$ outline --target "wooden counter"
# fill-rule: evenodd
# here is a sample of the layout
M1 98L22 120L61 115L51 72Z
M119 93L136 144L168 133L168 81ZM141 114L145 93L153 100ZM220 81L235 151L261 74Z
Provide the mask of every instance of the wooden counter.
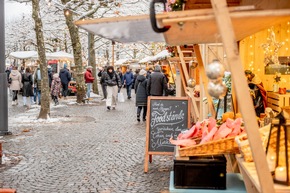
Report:
M244 179L244 182L246 186L247 192L248 193L261 193L260 188L260 186L256 170L254 162L245 162L241 156L242 155L236 155L236 156L241 173ZM287 186L278 184L274 184L275 192L276 193L290 193L290 186Z

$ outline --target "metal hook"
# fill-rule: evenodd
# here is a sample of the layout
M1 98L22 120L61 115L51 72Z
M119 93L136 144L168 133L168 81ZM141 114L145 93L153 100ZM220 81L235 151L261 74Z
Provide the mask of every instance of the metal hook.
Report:
M166 11L166 0L153 0L150 4L150 17L151 25L154 31L158 33L163 33L169 30L170 26L164 26L163 28L159 28L157 25L156 19L155 8L155 3L163 3L164 7L164 11Z

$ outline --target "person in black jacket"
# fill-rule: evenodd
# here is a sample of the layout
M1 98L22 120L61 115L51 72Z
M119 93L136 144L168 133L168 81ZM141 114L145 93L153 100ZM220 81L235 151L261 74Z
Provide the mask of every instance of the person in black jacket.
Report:
M29 67L27 67L24 74L22 74L23 94L22 92L23 100L23 105L29 107L29 105L27 105L27 97L30 97L31 103L29 104L33 104L33 97L34 95L32 85L33 85L33 81L31 71Z
M111 108L111 106L114 111L116 107L116 99L118 92L118 88L120 88L122 86L120 78L118 74L114 71L114 67L113 66L109 66L107 69L107 73L104 74L104 80L107 85L107 96L106 105L108 110L112 109Z
M146 121L147 107L147 101L148 95L146 87L147 87L146 71L142 69L139 73L138 77L136 79L135 83L134 88L136 92L136 97L137 115L137 121L140 122L140 117L142 109L143 107L143 121Z
M64 64L64 68L60 70L59 76L61 80L62 88L62 97L63 95L65 100L66 99L68 91L68 85L71 80L71 74L67 68L67 64Z
M53 80L53 76L52 69L50 65L49 64L47 68L48 70L48 74L49 84L49 88L51 88L52 80Z
M168 90L166 78L164 74L162 72L161 74L161 69L160 65L156 65L155 68L154 72L152 72L152 73L149 77L147 85L147 93L152 96L163 96L163 95L167 96L168 94L167 90Z
M103 68L99 68L98 78L99 76L100 78L100 82L103 94L103 98L100 100L104 100L107 99L107 86L104 79L105 78L106 70L107 72L107 68L106 66Z

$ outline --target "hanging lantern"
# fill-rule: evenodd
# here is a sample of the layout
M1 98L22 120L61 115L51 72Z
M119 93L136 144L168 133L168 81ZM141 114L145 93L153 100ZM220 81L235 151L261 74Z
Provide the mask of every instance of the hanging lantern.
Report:
M196 80L192 78L190 78L187 82L187 86L191 88L194 88L196 85Z
M216 59L214 59L212 63L208 64L206 68L206 74L209 79L216 79L220 78L224 76L225 69L223 65L224 64L222 64Z
M225 84L223 83L221 79L217 79L219 80L213 81L213 80L208 83L208 93L213 97L218 99L222 99L226 94L227 92L227 88Z
M272 124L266 148L267 157L273 157L275 158L274 163L272 167L269 165L269 167L272 172L274 178L274 182L276 183L290 186L290 178L289 173L290 165L288 144L290 139L290 134L288 130L289 128L290 130L290 124L285 122L290 119L290 106L286 106L288 107L283 107L281 113L276 117L280 117L278 123L272 122Z

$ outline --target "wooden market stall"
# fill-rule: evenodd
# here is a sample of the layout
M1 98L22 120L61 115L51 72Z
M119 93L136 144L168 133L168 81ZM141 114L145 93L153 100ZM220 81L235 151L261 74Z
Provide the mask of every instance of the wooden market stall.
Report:
M169 30L163 33L154 33L150 25L149 19L148 15L101 19L82 21L77 21L76 25L95 34L100 34L104 37L123 43L136 42L141 40L149 42L153 41L157 42L164 41L168 44L174 46L193 44L196 57L199 64L199 73L202 78L202 84L207 84L199 44L204 43L217 43L222 42L227 56L227 60L231 73L237 99L245 124L245 126L253 156L254 162L252 166L248 166L242 160L238 159L241 170L244 177L247 188L247 192L252 193L261 192L265 193L282 192L290 192L290 187L287 186L282 188L274 184L268 167L259 132L254 109L251 98L248 91L248 86L244 75L244 71L237 44L237 42L257 32L274 25L285 22L290 21L290 10L285 8L290 8L290 1L279 1L261 0L257 1L249 0L206 0L202 1L188 0L184 8L192 9L187 11L157 14L156 18L159 26L170 26ZM181 60L181 68L185 78L184 82L189 79L189 73L187 69L185 60ZM116 31L116 27L120 31L117 35L109 31ZM180 47L177 47L180 55L183 56ZM187 88L190 97L193 92ZM134 32L129 30L135 28ZM237 7L228 7L229 6L239 6ZM136 25L139 26L136 30Z

